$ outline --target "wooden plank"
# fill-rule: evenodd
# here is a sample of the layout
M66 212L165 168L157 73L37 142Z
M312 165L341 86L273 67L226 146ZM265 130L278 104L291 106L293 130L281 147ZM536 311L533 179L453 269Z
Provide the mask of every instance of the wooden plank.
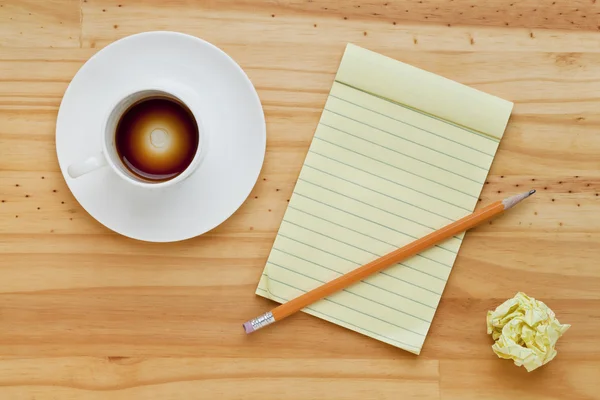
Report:
M543 368L533 373L526 375L526 382L524 379L525 371L521 371L510 365L512 361L502 360L493 360L489 360L473 362L465 360L444 361L440 363L440 371L442 376L441 387L441 400L467 400L484 398L492 400L512 398L543 399L547 400L568 398L575 400L584 400L597 398L598 392L588 384L597 374L600 364L596 361L578 361L551 368ZM522 385L514 383L523 381L527 383ZM479 381L477 385L473 385L474 379Z
M9 47L80 47L81 15L80 0L46 0L42 1L32 0L7 0L0 3L0 46L4 48Z
M340 13L328 13L326 9L314 13L295 9L279 14L266 10L264 5L245 9L234 6L214 9L203 2L183 1L173 1L163 2L159 5L152 1L138 2L131 4L118 0L87 1L83 3L83 19L82 42L84 47L101 47L121 37L148 30L173 30L195 35L222 47L229 44L255 45L265 49L282 41L288 45L313 47L332 46L329 50L341 52L340 46L350 42L379 51L384 49L462 51L478 51L485 50L529 52L533 49L552 52L600 52L597 43L598 31L581 30L572 35L551 29L533 31L524 27L509 29L495 27L453 26L405 21L394 22L366 17L344 19ZM397 9L390 17L403 15L402 10ZM318 6L330 8L319 1ZM381 11L386 6L380 5Z
M170 400L178 400L187 393L218 394L218 399L262 398L317 399L329 399L333 392L336 399L353 399L358 392L373 398L388 398L404 392L403 399L439 399L437 361L387 360L374 361L366 360L346 360L343 366L334 358L316 359L281 359L239 358L233 366L228 358L131 358L115 356L109 356L104 358L11 359L0 362L0 397L20 400L34 398L42 400L59 398L66 400L86 398L92 400L110 398L116 400L127 400L135 398ZM373 378L379 382L375 387L371 383ZM290 387L302 388L290 391Z
M559 1L551 0L534 0L495 2L484 2L473 0L451 0L446 2L433 0L379 1L350 0L342 2L322 2L312 1L300 2L292 0L273 1L263 4L250 0L221 0L208 3L204 6L215 10L232 9L246 12L257 11L278 16L296 13L307 16L314 15L323 15L361 21L370 20L392 22L430 23L458 25L492 26L537 29L599 30L598 19L600 8L596 1L590 0ZM170 2L182 6L190 6L190 1Z

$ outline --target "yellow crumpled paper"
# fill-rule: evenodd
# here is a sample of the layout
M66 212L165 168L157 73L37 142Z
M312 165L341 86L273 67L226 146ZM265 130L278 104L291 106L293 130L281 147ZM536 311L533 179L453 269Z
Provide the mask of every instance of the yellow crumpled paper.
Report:
M557 341L566 331L571 326L567 324L560 324L552 310L547 307L544 303L519 292L515 297L504 302L493 311L488 311L487 318L487 333L491 335L496 342L492 347L493 351L501 358L514 360L515 365L525 367L529 372L551 361L557 354L555 347Z

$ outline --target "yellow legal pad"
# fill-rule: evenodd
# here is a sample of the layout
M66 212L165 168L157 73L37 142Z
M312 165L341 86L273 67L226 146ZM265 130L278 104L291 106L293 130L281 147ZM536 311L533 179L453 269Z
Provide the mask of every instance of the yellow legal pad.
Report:
M279 302L285 302L433 231L472 212L475 206L512 110L512 103L365 49L349 44L346 49L304 164L257 289L257 294ZM306 308L305 312L416 354L420 352L462 241L462 234Z

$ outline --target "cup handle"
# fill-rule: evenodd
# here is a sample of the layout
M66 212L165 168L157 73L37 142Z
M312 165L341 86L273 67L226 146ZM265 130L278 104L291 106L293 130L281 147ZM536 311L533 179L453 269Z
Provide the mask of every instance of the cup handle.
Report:
M104 166L107 165L107 160L103 153L100 153L96 155L88 158L84 160L70 165L67 170L68 173L71 178L77 178L83 175L87 174Z

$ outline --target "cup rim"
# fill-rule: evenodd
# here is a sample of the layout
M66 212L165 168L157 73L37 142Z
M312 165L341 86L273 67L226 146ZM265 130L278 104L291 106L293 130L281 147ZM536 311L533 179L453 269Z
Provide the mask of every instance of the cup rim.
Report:
M180 93L185 91L178 88L174 89L175 84L170 83L166 85L155 84L125 91L112 104L109 108L103 120L102 129L102 150L109 166L116 174L127 182L139 187L153 189L157 189L172 186L188 178L199 166L206 152L206 129L193 104L193 99ZM108 124L111 116L119 104L128 98L142 92L153 92L161 92L173 97L182 103L192 114L198 128L198 133L199 139L195 155L189 165L179 174L173 178L168 180L155 183L143 181L135 178L132 174L127 174L115 164L121 161L114 160L110 155L111 150L108 146L109 141L108 135L115 136L115 131L108 132ZM124 115L122 114L117 118L119 119Z

